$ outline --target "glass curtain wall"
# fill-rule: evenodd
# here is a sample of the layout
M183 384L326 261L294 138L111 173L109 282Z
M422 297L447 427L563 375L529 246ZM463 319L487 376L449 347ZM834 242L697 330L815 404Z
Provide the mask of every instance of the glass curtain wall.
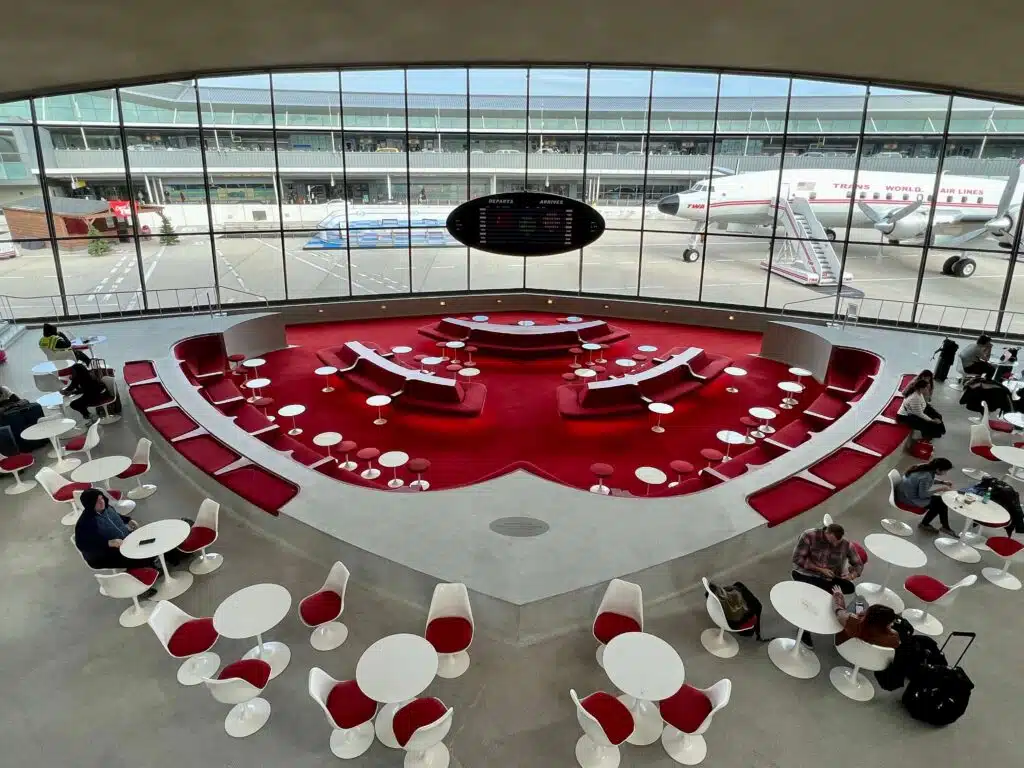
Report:
M1016 267L1021 230L1019 170L1024 153L1024 108L1015 104L870 84L730 73L633 68L511 66L264 72L164 82L0 103L0 314L17 317L81 316L269 301L317 301L361 296L522 289L668 300L831 316L853 308L864 319L1024 333L1024 276ZM537 260L467 250L446 233L444 221L454 206L478 196L528 189L586 200L606 217L607 233L584 250Z

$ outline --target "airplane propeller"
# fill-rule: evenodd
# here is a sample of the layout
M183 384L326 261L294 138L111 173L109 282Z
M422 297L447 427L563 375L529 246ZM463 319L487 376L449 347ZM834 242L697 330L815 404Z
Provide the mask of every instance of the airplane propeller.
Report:
M892 210L883 215L863 201L858 201L858 207L872 223L874 229L887 236L893 232L898 221L914 213L921 206L922 201L918 200L898 209Z
M1000 198L995 215L981 226L967 231L958 236L942 239L941 243L937 241L942 247L953 248L960 248L978 238L988 235L999 237L1009 232L1014 228L1014 216L1009 212L1019 181L1021 169L1021 163L1014 167L1009 176Z

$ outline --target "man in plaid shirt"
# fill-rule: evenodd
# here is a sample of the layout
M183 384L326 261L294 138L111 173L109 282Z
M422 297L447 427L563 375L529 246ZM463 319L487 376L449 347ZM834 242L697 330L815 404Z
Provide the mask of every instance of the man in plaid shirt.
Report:
M855 592L852 580L859 577L863 569L863 564L857 552L848 540L844 539L844 529L840 524L833 523L823 527L805 531L797 542L792 558L794 567L792 574L794 580L813 584L829 592L835 587L839 587L845 595Z

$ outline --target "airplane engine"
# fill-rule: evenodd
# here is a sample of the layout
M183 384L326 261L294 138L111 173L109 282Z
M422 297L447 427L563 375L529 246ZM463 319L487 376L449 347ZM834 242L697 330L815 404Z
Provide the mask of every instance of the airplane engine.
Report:
M927 226L927 215L915 214L891 222L887 221L876 223L875 227L891 241L903 241L923 236Z

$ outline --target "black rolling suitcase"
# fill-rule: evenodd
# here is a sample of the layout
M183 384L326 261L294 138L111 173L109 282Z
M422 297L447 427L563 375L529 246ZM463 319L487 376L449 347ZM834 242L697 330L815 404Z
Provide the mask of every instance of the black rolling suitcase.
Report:
M953 366L955 358L959 348L957 344L947 337L942 343L942 346L936 351L938 358L934 372L934 379L943 383L948 377L949 372Z
M955 637L967 638L967 644L957 661L952 667L941 664L928 664L921 666L910 679L902 698L903 705L912 717L935 726L946 726L956 721L966 711L974 685L964 670L959 665L977 634L969 632L951 632L941 650Z

